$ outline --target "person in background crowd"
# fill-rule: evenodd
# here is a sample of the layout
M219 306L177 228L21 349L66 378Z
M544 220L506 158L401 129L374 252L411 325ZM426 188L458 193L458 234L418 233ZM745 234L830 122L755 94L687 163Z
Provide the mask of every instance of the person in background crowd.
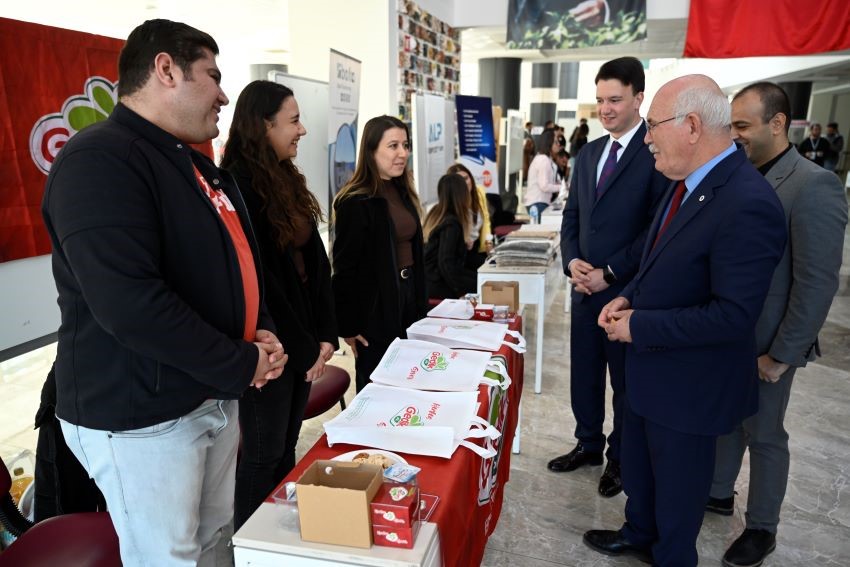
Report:
M642 141L647 128L640 115L645 81L643 66L635 57L625 57L607 61L595 77L598 114L603 127L611 134L593 141L581 151L576 161L573 180L562 219L561 246L564 271L573 280L570 339L571 373L570 386L572 411L576 421L575 436L577 443L573 450L550 461L547 468L555 472L568 472L587 465L602 465L604 451L608 463L599 481L598 493L609 498L622 491L620 455L624 392L624 345L609 341L596 322L603 306L620 293L636 273L649 226L669 181L655 170L651 154ZM613 392L613 425L606 442L604 431L606 378L608 374Z
M575 159L579 152L584 146L588 142L589 128L588 124L585 122L578 126L577 132L570 142L569 154Z
M580 118L579 123L574 129L569 139L569 143L572 144L575 140L579 132L580 127L583 125L587 125L587 119L585 118Z
M555 158L555 162L557 167L556 177L556 181L565 183L569 178L570 166L569 168L570 154L561 146Z
M466 265L467 251L471 226L470 217L472 197L468 188L468 181L456 173L447 173L438 182L438 202L426 215L423 224L423 231L426 244L424 254L428 294L429 298L461 298L464 294L476 292L477 284L477 272Z
M844 141L843 136L839 133L838 124L835 122L831 122L827 124L827 133L825 137L830 145L830 154L824 159L824 168L830 171L836 172L840 156L844 149Z
M555 126L557 141L562 148L566 148L567 144L566 139L564 135L564 128L560 126Z
M810 136L800 143L798 147L799 153L808 159L823 167L825 159L831 155L831 149L829 141L821 136L821 124L815 123L810 126Z
M622 478L626 495L625 522L619 530L590 530L583 536L587 546L608 555L632 555L658 566L693 567L699 562L696 545L714 469L716 441L757 409L757 378L755 370L755 325L786 242L785 217L775 192L731 140L729 101L714 81L705 75L689 75L670 81L659 89L646 116L646 140L658 170L677 182L667 191L649 232L639 270L627 287L601 310L598 322L612 341L627 343L625 396L622 446Z
M560 191L561 185L556 179L557 168L554 159L561 147L556 138L553 129L543 131L539 139L538 152L529 168L529 174L528 185L523 197L523 202L531 215L532 208L537 211L538 217L549 206L552 194L556 194Z
M750 455L749 484L745 530L723 556L723 564L729 567L759 566L775 546L781 506L786 490L790 461L787 433L783 424L795 372L819 355L818 336L838 287L848 207L843 188L837 177L801 157L788 139L790 104L786 93L776 84L764 82L748 86L737 93L732 102L732 134L742 146L751 162L774 188L784 208L789 240L772 280L767 298L756 325L756 340L758 372L758 412L738 425L733 432L718 439L715 469L707 511L729 516L734 513L734 487L747 447Z
M493 249L493 240L487 196L483 189L475 184L474 177L467 167L460 163L454 163L447 170L447 174L458 174L464 179L471 197L469 211L468 251L465 265L472 270L477 270L484 262L488 253Z
M132 30L118 58L118 103L108 119L82 130L64 145L52 166L45 190L42 212L53 247L53 268L61 314L56 362L57 414L69 447L103 493L118 536L122 561L125 566L232 564L232 552L227 547L233 516L236 456L239 439L237 400L250 385L260 389L279 377L287 359L263 303L259 258L248 213L233 179L188 144L204 143L218 135L218 113L229 102L220 85L221 75L216 63L217 45L211 36L187 25L166 20L149 20Z
M259 79L247 85L238 98L221 165L234 176L244 197L258 243L268 310L289 353L289 361L281 378L263 388L247 390L239 402L242 443L236 478L235 529L240 527L295 465L295 450L312 382L321 377L338 344L329 262L318 229L322 217L319 203L308 189L305 177L291 160L297 156L299 139L308 133L301 122L298 104L292 91L284 85Z
M544 124L544 131L549 130L553 130L555 126L555 124L553 120L546 120Z
M406 125L395 117L380 116L370 119L364 126L358 159L353 177L335 198L333 205L334 240L332 248L333 270L332 283L340 334L351 349L355 358L357 392L363 388L391 342L398 337L405 337L407 326L425 316L427 305L420 206L408 165L410 150L409 134Z

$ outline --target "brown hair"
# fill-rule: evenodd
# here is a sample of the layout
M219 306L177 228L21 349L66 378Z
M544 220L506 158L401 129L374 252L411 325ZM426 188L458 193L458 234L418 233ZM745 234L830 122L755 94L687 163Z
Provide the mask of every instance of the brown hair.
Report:
M442 224L446 217L450 215L456 216L460 222L463 229L464 240L468 239L470 230L469 215L471 195L465 180L459 174L451 173L441 177L438 183L438 203L426 214L423 224L423 235L426 242L433 231Z
M318 224L322 218L321 208L314 195L308 190L305 177L289 158L280 162L267 137L267 120L271 122L287 98L294 96L293 91L283 85L269 81L257 80L248 84L239 96L221 164L222 168L228 169L234 166L244 167L251 176L253 189L259 196L263 204L262 209L271 226L278 246L283 252L293 240L295 229L294 218L301 217Z
M446 174L456 174L462 172L466 173L473 187L471 194L471 202L470 209L473 214L473 218L476 219L481 212L481 206L479 198L477 186L475 182L475 178L467 167L461 163L453 163L447 170Z
M397 118L386 115L371 118L365 125L361 140L357 162L353 176L337 195L334 200L334 211L340 202L354 195L367 195L375 198L383 182L380 176L374 156L385 132L393 128L399 128L404 130L409 142L410 136L407 126ZM393 182L405 192L421 216L421 205L415 189L411 171L406 165L404 171L399 177L393 178Z

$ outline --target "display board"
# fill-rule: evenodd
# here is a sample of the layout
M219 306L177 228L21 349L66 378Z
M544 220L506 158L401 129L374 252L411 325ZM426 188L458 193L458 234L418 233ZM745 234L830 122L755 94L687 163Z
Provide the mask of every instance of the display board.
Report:
M328 146L327 141L329 98L329 83L300 77L277 71L270 71L267 79L286 86L294 92L299 108L302 123L308 134L300 139L297 157L293 161L301 170L307 180L308 188L316 197L327 219L330 201L329 193Z
M413 152L412 156L414 179L420 200L424 207L437 201L437 184L440 178L454 161L454 142L455 138L454 115L454 101L447 100L439 96L416 94L412 100L412 129L411 133Z

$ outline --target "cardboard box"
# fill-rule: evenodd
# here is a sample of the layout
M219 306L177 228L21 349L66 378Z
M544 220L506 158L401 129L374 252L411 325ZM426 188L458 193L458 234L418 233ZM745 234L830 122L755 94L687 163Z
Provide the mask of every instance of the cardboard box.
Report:
M370 503L382 484L382 466L372 464L316 460L300 477L296 486L300 522L301 538L306 541L369 548L372 542L372 532L370 524Z
M516 313L519 309L519 283L515 281L488 281L483 283L482 288L482 303L498 305L507 305L509 312Z
M381 546L412 549L414 546L421 522L415 521L412 527L389 526L373 525L372 530L375 546Z
M418 489L413 483L384 483L376 494L370 505L372 525L399 527L410 527L419 517L420 498Z

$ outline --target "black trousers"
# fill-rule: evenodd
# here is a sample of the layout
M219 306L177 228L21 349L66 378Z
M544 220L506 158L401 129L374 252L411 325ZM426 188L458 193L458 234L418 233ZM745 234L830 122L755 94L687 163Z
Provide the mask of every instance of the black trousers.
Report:
M385 329L367 326L366 340L370 343L367 347L358 342L357 347L358 354L355 363L356 377L355 375L356 391L360 392L367 384L371 382L370 377L395 337ZM400 286L400 299L401 319L404 330L420 318L416 306L414 277L410 277L406 279L399 278ZM401 338L406 338L406 334L403 330Z
M248 519L275 487L294 467L296 462L295 451L311 386L303 377L286 371L278 379L269 382L260 390L249 388L239 401L239 418L241 430L241 454L237 465L235 497L234 529L238 529Z

